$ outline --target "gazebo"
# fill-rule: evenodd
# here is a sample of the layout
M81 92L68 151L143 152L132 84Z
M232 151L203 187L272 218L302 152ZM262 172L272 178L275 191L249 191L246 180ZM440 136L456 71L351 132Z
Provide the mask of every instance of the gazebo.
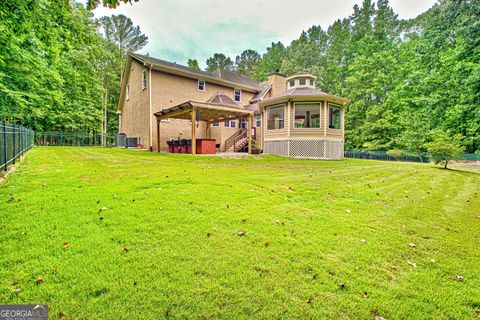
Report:
M175 106L165 108L154 114L157 121L157 148L160 153L160 138L161 120L168 118L182 119L191 121L191 135L192 139L191 148L191 153L196 155L196 123L199 121L204 121L207 123L206 128L206 136L210 138L210 131L212 123L228 120L233 120L241 118L247 118L248 138L248 153L251 154L252 131L253 111L244 109L227 96L219 92L206 102L188 101Z

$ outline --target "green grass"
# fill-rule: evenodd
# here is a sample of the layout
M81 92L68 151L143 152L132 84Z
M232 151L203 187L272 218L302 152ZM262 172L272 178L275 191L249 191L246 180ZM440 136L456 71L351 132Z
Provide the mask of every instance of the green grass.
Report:
M356 160L334 161L293 160L270 156L244 159L166 155L135 151L95 148L46 147L34 149L0 187L0 303L48 303L52 319L129 319L188 318L213 319L296 319L317 318L340 319L374 319L373 310L386 319L469 319L480 313L480 172L469 169L443 170L431 165ZM43 278L45 282L37 284L36 278Z

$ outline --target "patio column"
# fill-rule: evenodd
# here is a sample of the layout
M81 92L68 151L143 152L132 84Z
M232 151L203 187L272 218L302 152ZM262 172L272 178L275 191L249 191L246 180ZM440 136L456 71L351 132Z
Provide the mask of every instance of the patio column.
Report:
M252 115L251 113L248 117L248 121L247 125L248 131L248 154L251 154L252 144Z
M157 118L157 152L160 153L160 126L161 120Z
M206 124L206 138L209 139L211 138L211 122L209 119Z
M191 115L191 141L192 145L191 146L192 154L195 155L196 153L196 108L192 108Z

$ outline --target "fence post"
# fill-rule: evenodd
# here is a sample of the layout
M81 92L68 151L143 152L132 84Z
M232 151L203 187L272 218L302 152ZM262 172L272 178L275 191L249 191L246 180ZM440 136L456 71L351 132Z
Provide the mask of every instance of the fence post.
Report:
M15 128L15 124L13 124L12 127L12 141L13 151L12 158L13 162L11 163L15 164L16 154L16 136L15 132L16 132Z
M7 171L8 154L6 136L6 121L2 121L3 133L2 132L3 137L3 141L4 157L4 170Z

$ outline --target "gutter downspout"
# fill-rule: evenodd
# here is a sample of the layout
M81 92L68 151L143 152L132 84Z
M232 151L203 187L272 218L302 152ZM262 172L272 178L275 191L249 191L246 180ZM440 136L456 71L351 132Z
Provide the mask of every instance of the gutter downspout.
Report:
M150 65L149 68L149 77L148 75L149 82L148 86L149 94L149 151L152 152L153 150L153 139L152 120L152 76L152 65Z

